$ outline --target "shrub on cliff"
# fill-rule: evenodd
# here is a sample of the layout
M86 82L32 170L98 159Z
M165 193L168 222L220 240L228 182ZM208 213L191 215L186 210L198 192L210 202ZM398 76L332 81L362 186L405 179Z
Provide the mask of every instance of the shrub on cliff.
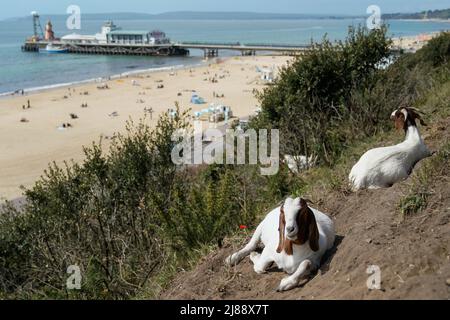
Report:
M430 41L426 46L415 54L406 54L390 65L386 64L394 59L390 52L391 41L386 36L386 27L376 30L368 31L362 28L350 29L345 41L332 43L325 38L321 44L314 44L310 51L282 69L274 85L263 90L258 96L263 111L253 122L254 127L280 128L281 153L296 155L317 155L321 163L331 165L341 153L352 141L388 128L390 112L403 104L414 105L422 94L432 87L434 81L444 80L446 73L439 71L448 65L450 54L450 33L444 33Z
M161 116L155 129L151 130L144 120L138 123L128 122L125 134L116 134L107 154L98 143L84 149L86 159L80 164L51 165L31 189L24 191L28 202L20 210L11 205L6 206L0 214L0 290L2 296L22 298L80 298L84 299L129 298L148 291L161 271L184 265L193 251L204 245L218 245L225 236L239 229L240 225L252 226L255 215L262 211L264 206L279 200L279 194L264 185L275 178L259 176L256 165L239 167L222 165L191 167L178 167L171 161L171 154L174 143L171 139L174 130L189 128L189 119L186 112L177 117ZM81 290L68 290L66 283L69 276L66 269L72 265L79 266L82 275Z

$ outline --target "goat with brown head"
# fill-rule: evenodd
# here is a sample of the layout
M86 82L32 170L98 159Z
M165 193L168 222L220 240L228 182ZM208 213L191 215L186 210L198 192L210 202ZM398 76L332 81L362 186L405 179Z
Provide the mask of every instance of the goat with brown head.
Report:
M410 107L401 107L391 113L391 119L395 122L395 127L399 130L403 129L405 133L405 138L403 142L390 146L373 148L364 153L355 165L353 166L349 175L349 180L352 190L387 188L400 181L407 179L411 173L415 165L421 160L432 155L425 143L416 124L417 120L425 127L426 125L422 118L422 112L417 109Z
M240 250L230 255L225 261L229 265L235 265L248 255L253 263L255 272L264 273L274 262L277 267L286 271L290 275L282 279L277 289L279 291L289 290L297 286L300 280L308 275L319 267L324 253L333 246L335 238L334 224L330 217L316 209L309 207L306 199L288 197L282 206L278 206L268 213L264 219L257 227L250 241ZM264 243L264 250L260 253L256 252L259 242Z
M308 207L307 200L300 198L293 200L288 198L287 201L292 200L287 205L283 204L280 209L279 224L279 242L277 252L280 253L284 250L288 256L293 254L293 244L302 245L309 241L310 249L317 252L319 248L319 232L314 214L310 208Z
M426 124L422 119L420 114L422 113L421 111L415 108L411 107L401 107L393 112L391 115L391 120L393 120L395 124L396 129L400 130L402 129L406 132L409 126L416 126L416 120L419 120L420 124L424 126L426 126Z

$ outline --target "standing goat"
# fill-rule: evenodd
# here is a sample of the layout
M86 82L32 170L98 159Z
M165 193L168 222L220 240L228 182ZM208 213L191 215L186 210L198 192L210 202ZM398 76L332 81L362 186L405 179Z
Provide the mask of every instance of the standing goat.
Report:
M297 286L302 277L309 275L311 271L318 269L323 254L333 246L335 238L334 223L327 215L315 209L309 208L306 201L300 198L287 198L283 205L272 210L258 226L249 243L241 250L228 257L224 262L229 265L235 265L248 255L254 264L254 271L262 274L273 262L290 275L282 279L277 291L284 291L289 290ZM264 245L264 249L261 254L254 252L260 240Z
M397 182L406 179L411 173L416 163L425 158L432 155L424 143L416 124L416 119L418 119L422 125L426 125L421 118L418 110L414 108L403 107L391 113L391 118L395 123L395 127L400 130L403 129L406 135L405 139L402 143L392 146L372 149L366 152L354 166L350 172L349 179L353 190L365 189L366 188L373 189L390 187Z

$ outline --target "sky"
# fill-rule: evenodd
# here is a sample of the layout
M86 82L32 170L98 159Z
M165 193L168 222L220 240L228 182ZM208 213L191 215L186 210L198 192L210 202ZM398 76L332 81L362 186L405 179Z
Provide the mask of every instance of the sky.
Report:
M84 13L134 12L147 13L159 13L173 11L247 11L254 12L277 13L335 14L364 15L367 7L371 5L378 5L383 13L404 12L413 12L431 9L439 9L450 8L450 0L219 0L102 0L13 0L3 4L0 14L0 19L30 15L30 11L37 11L42 14L65 14L68 5L78 5Z

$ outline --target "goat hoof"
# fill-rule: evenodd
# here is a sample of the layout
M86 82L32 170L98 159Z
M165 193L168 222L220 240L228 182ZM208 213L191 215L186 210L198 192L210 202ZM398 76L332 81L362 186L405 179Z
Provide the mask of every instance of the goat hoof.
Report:
M265 270L261 269L254 268L255 273L262 275L263 274L267 273Z
M225 264L229 266L236 266L240 261L238 258L237 260L235 254L233 254L229 256L225 259Z
M286 279L282 279L281 282L278 287L277 291L280 292L286 291L296 288L298 284Z
M288 290L289 289L284 289L280 286L278 286L275 291L278 293L283 293L283 292Z

